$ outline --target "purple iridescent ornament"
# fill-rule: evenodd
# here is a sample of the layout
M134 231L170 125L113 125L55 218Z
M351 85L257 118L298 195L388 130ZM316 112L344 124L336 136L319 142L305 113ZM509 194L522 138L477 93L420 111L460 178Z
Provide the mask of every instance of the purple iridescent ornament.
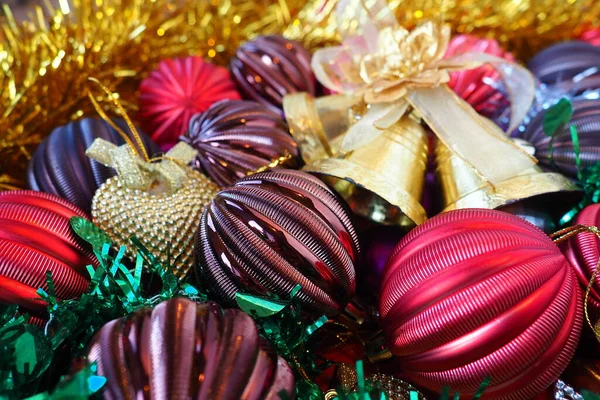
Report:
M581 167L584 168L600 162L600 99L575 98L572 103L573 107L573 114L570 122L556 132L552 139L544 133L543 121L546 111L541 112L535 116L524 132L518 135L535 147L535 156L544 168L556 170L570 177L577 177L576 158L570 129L571 125L575 126L579 137Z
M87 360L98 363L98 374L107 377L107 382L102 394L105 399L134 399L151 400L166 399L235 400L239 399L272 400L279 399L283 392L290 400L295 397L293 373L288 364L263 342L251 317L240 311L231 309L223 310L214 302L196 304L188 299L178 298L161 303L152 310L142 310L130 316L109 322L94 336Z
M297 297L307 309L330 315L340 313L355 293L355 262L360 254L357 236L346 207L327 186L311 175L298 171L278 169L270 172L258 173L243 179L218 193L204 212L196 238L195 268L198 280L204 282L223 304L234 306L236 293L241 292L269 296L276 295L286 300L295 286L299 284L302 288Z
M292 168L299 164L298 147L288 131L287 125L280 115L261 104L253 101L226 100L213 105L205 112L194 116L190 121L189 129L181 139L196 149L198 153L192 164L193 168L202 171L222 187L228 186L249 173L266 166L276 160L289 156L289 159L281 164Z
M311 60L310 54L300 43L288 40L281 36L275 35L271 36L260 36L253 40L245 43L239 48L230 63L231 74L243 99L258 101L273 111L283 115L282 106L282 100L285 95L297 92L307 92L315 97L317 87L315 78L310 64Z
M125 140L106 122L99 118L85 118L54 129L48 138L43 141L36 150L28 164L27 179L29 187L34 190L54 194L68 200L89 214L91 210L92 199L97 189L107 180L116 175L115 171L87 157L85 152L95 139L100 138L115 144L119 146L125 144ZM159 147L147 136L140 132L143 144L147 152L151 156L160 152ZM127 126L122 119L114 119L114 123L124 132L137 147L137 144L131 135Z

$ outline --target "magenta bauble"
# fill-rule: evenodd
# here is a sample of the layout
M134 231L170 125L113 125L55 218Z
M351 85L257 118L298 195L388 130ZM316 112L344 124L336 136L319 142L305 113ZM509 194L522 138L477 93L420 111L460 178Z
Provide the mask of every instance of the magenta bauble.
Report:
M578 342L582 324L581 291L574 273L557 246L540 230L518 217L495 210L465 209L445 213L435 217L413 230L399 243L384 272L380 303L380 313L389 350L398 357L403 372L409 381L437 391L446 386L466 397L472 396L487 376L492 381L485 391L484 398L527 399L543 391L557 379L572 357Z

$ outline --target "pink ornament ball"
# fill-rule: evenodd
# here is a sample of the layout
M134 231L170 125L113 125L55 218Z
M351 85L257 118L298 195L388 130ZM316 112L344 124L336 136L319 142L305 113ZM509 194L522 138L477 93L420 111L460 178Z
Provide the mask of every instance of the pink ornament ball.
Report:
M140 85L139 110L138 119L144 131L151 135L153 140L164 148L169 148L178 142L180 136L184 134L188 127L190 118L195 114L206 110L213 104L224 99L241 99L227 69L204 61L201 57L192 56L190 57L164 60L158 66Z
M464 209L438 215L412 231L399 243L385 268L380 299L380 314L388 348L398 359L403 374L409 381L438 392L447 387L470 399L487 376L492 380L484 393L484 399L529 399L542 392L558 378L569 362L577 346L582 325L581 293L575 274L555 243L539 229L518 217L496 210Z

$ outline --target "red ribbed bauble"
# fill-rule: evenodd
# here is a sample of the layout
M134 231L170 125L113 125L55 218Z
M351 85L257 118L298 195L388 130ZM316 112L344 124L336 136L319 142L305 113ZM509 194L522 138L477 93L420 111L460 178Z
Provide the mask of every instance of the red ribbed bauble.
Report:
M491 65L484 65L474 69L459 71L451 73L451 79L448 85L462 98L466 101L480 114L496 122L510 105L508 98L507 91L503 86L500 75ZM502 49L498 42L492 39L483 39L469 35L458 35L451 40L445 57L454 56L470 52L490 54L510 61L514 61L513 55Z
M574 269L583 290L585 290L590 282L592 275L596 269L600 258L600 241L595 234L588 232L583 232L571 238L564 248L564 254ZM587 226L600 226L600 204L594 204L588 206L581 211L576 218L575 223ZM600 315L600 281L596 279L590 291L588 299L588 308L596 320Z
M152 139L164 148L170 147L178 142L180 136L184 134L188 127L189 121L192 115L207 110L212 104L224 99L241 99L227 69L204 61L201 57L191 56L190 57L164 60L158 66L140 85L139 112L139 120L145 132L151 135Z
M484 398L515 399L528 399L543 391L555 381L566 367L577 346L582 324L581 290L573 271L557 246L540 230L518 217L495 210L463 209L438 215L412 231L399 243L385 268L380 301L380 314L388 348L400 361L404 375L409 381L439 392L445 385L467 397L475 392L487 376L492 378L484 393Z
M288 399L294 399L294 377L290 366L261 340L254 322L250 316L238 310L223 310L213 302L197 304L187 299L178 298L161 303L152 310L144 310L130 316L112 321L100 329L92 341L88 361L97 362L98 374L107 377L107 383L102 394L105 399L145 399L149 400L168 399L227 400L249 399L256 400L276 400L283 391Z
M39 297L36 292L39 288L47 289L46 271L51 271L57 297L62 299L77 298L88 288L89 278L85 266L94 263L91 251L82 246L71 229L69 219L74 216L89 218L84 212L69 202L55 195L32 191L0 192L0 302L16 304L35 316L43 316L47 305Z

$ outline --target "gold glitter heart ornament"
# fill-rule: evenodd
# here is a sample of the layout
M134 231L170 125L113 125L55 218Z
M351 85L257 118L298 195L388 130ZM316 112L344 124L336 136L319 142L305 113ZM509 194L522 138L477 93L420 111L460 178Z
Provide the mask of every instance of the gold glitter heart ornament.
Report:
M182 187L172 193L149 190L132 189L127 187L120 176L112 177L98 189L93 199L92 208L93 222L107 233L117 246L125 245L131 249L129 238L135 235L164 266L171 265L177 278L184 279L193 264L193 255L194 235L205 207L218 191L218 187L207 178L199 173L188 168L186 181ZM133 253L128 250L128 256L133 257Z

